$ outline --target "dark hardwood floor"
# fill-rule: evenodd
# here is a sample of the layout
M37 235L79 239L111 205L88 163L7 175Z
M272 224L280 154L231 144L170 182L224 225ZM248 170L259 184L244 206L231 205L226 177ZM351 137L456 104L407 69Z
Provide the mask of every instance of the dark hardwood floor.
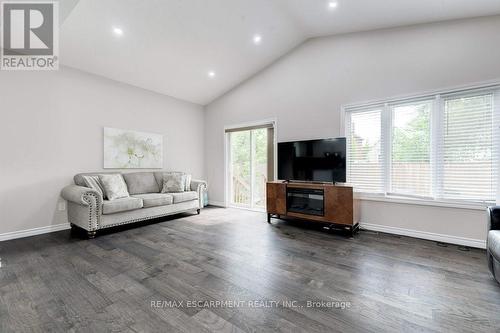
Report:
M308 227L299 222L273 220L273 225L266 224L266 214L230 209L209 208L202 211L201 215L188 215L102 235L88 241L78 234L67 231L0 243L0 332L172 332L252 332L256 331L315 332L492 332L500 330L500 286L495 283L487 269L484 250L460 251L457 246L440 247L434 242L363 231L351 238L321 230L317 225ZM316 307L308 307L308 301L323 301L331 303L315 303ZM189 305L187 301L208 301ZM215 301L232 301L222 305ZM184 302L175 305L167 301Z

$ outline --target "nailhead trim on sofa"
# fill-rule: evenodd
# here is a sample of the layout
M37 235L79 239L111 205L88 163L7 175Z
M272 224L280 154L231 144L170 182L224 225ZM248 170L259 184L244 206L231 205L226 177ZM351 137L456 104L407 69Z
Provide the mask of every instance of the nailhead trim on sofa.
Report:
M190 209L181 211L172 212L164 214L157 215L140 218L118 223L110 224L111 225L102 226L100 229L110 228L111 227L138 222L146 221L171 215L175 215L184 213L192 211L198 209L194 209Z
M99 230L100 208L102 205L101 198L97 195L93 193L89 192L88 192L83 195L82 201L83 200L88 204L89 208L89 225L88 223L89 228L88 230L90 231ZM92 223L92 218L94 211L94 204L90 198L89 197L89 196L94 197L95 203L95 208L96 224L95 228L93 228Z

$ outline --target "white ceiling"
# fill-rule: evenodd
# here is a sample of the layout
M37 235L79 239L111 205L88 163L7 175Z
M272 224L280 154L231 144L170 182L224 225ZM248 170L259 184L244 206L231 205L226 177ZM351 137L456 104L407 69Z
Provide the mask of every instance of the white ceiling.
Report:
M205 105L257 72L307 39L318 36L415 24L461 18L500 14L500 0L337 0L338 6L333 10L328 9L328 0L109 0L62 0L61 9L64 20L60 33L60 57L62 64L177 98ZM254 45L252 39L254 34L262 35L261 45ZM123 35L119 37L113 34L113 26L123 29ZM215 78L208 78L208 71L216 72Z

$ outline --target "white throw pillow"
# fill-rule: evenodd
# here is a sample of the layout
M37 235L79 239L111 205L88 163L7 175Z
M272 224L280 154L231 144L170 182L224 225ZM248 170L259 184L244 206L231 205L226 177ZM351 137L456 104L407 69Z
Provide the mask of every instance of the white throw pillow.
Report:
M125 182L121 174L102 174L104 175L99 175L99 179L104 189L105 194L108 200L112 200L129 197L129 193Z
M100 193L103 198L105 198L104 190L98 175L90 175L86 176L83 176L84 182L86 185L88 187L95 190L99 193Z
M192 176L191 174L187 174L183 172L175 171L170 171L172 172L167 172L163 173L163 179L165 179L165 176L176 174L185 175L185 190L183 191L191 191L191 184Z
M184 175L186 176L186 184L185 184L186 186L185 191L191 191L191 184L192 176L193 175L189 174Z
M177 192L184 192L186 188L186 175L185 175L181 173L165 173L163 176L163 184L162 193Z

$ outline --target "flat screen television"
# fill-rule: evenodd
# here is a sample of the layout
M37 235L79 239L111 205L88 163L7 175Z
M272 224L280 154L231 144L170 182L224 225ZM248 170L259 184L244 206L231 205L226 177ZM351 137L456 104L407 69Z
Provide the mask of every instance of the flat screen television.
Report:
M286 142L278 143L278 179L283 180L310 181L325 182L346 182L346 138L334 138L332 139L326 139L302 141Z

